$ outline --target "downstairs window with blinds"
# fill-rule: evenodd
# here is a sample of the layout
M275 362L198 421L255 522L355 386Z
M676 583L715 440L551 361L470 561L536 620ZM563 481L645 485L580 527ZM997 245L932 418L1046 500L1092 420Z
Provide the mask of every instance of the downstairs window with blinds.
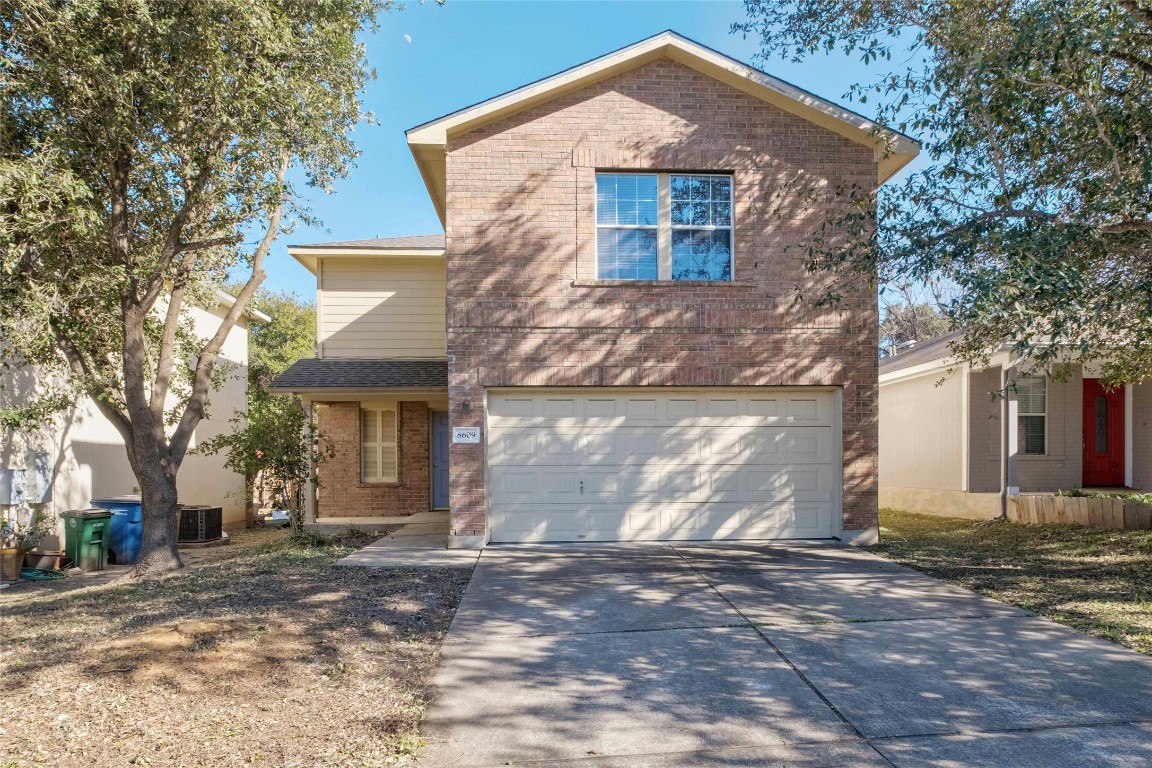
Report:
M1044 455L1046 451L1046 379L1042 376L1021 376L1016 381L1016 387L1018 418L1018 453L1022 455Z
M361 445L362 481L366 483L391 482L398 482L397 411L394 407L361 409Z

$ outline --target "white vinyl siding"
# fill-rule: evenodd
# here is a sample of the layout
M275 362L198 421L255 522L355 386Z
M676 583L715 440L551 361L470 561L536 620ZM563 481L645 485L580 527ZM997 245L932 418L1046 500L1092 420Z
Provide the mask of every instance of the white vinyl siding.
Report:
M446 273L443 258L395 259L348 258L328 257L321 260L320 275L319 330L320 356L329 358L446 358Z
M827 389L763 388L663 391L651 388L588 392L556 390L492 393L488 401L487 450L492 538L493 542L827 538L839 533L840 455L835 394Z
M1018 424L1018 453L1024 455L1046 455L1047 435L1047 404L1046 379L1042 376L1022 376L1016 379L1016 389Z
M398 449L397 444L397 410L393 407L361 409L361 478L364 483L397 482Z

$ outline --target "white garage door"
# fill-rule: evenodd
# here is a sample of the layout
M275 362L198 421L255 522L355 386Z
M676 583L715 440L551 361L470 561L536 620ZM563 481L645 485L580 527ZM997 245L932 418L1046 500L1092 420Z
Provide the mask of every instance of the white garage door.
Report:
M835 398L832 391L774 388L748 388L737 390L526 391L490 393L488 403L489 506L493 542L686 540L832 537L838 533L839 463L834 421Z

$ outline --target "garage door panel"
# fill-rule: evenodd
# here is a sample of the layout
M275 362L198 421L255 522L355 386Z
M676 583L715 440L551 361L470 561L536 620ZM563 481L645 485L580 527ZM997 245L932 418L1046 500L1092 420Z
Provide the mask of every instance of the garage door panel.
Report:
M490 463L494 465L539 466L613 466L629 464L660 464L683 465L724 463L765 464L825 463L831 461L833 453L832 429L823 427L727 427L710 429L695 427L668 428L622 426L617 428L591 427L583 431L574 427L559 427L551 429L516 427L495 430L490 437Z
M488 452L490 513L494 541L554 541L677 540L831 536L838 527L833 515L839 473L833 424L834 399L828 390L734 390L658 392L492 394L489 398Z
M711 503L690 505L617 505L603 508L511 506L493 514L493 527L522 542L569 541L671 540L791 538L825 538L832 519L831 511L822 505L778 503L766 506L752 506L729 503Z
M547 424L584 427L627 423L638 425L665 426L679 424L702 426L741 426L764 425L832 426L834 400L826 390L803 394L751 394L744 392L730 394L684 393L658 396L598 395L551 396L494 394L488 400L489 427L538 426Z

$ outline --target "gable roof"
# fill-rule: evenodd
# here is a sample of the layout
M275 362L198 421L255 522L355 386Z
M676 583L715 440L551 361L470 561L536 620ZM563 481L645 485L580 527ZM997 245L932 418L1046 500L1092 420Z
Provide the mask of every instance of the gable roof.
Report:
M941 361L951 358L951 343L961 336L961 331L952 331L925 341L897 354L879 360L879 374L882 375L902 370L926 363Z
M486 124L657 59L667 57L726 84L875 150L879 183L883 183L919 153L919 143L905 135L877 124L865 117L669 30L629 46L543 79L412 128L406 133L411 150L442 222L445 218L446 188L446 149L448 140Z
M445 236L441 234L424 235L327 242L323 243L294 245L289 246L290 249L329 249L342 248L360 250L443 250L445 246Z
M358 257L378 257L383 256L425 258L430 257L442 257L445 250L445 234L433 234L383 238L377 238L296 245L289 245L287 249L289 254L314 275L318 273L318 259L323 256Z

